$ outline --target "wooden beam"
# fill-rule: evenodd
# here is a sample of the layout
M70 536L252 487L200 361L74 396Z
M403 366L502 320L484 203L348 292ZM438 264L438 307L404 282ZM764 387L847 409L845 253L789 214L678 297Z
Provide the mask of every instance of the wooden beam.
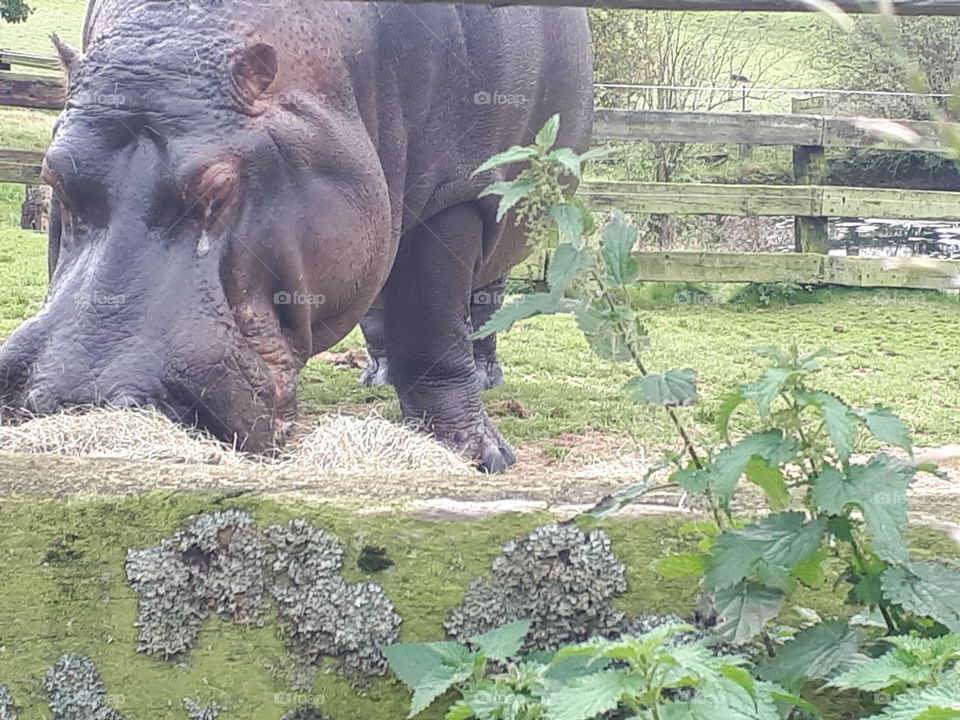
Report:
M15 67L27 67L58 72L62 72L61 64L57 58L48 56L44 56L4 49L0 49L0 64L8 64Z
M690 215L767 216L848 217L871 217L917 219L960 219L960 193L951 192L820 186L789 186L635 182L593 182L582 183L578 192L591 207L598 210L619 209L627 212Z
M61 109L65 101L65 84L60 78L48 75L25 74L10 72L0 72L0 105L5 106L42 109Z
M919 145L908 145L870 134L863 118L834 116L758 113L712 112L694 112L659 110L626 110L597 108L594 114L593 142L684 142L704 144L744 144L774 146L799 145L908 150L939 151L943 146L938 124L926 121L896 121L917 133L921 139Z
M762 282L788 282L800 284L833 284L857 287L897 288L954 290L960 287L960 261L922 259L838 257L798 253L640 252L634 253L640 265L640 281L731 283Z
M456 4L506 6L544 6L548 7L569 6L591 8L651 10L704 11L787 12L809 12L819 10L816 6L803 0L456 0ZM960 16L960 4L955 0L892 0L892 4L899 15ZM850 14L877 13L884 3L880 0L831 0L834 4ZM436 3L442 0L401 0L402 4ZM373 2L377 0L351 0L357 2Z
M40 177L41 166L44 153L40 151L5 148L0 148L0 183L12 183L35 184L43 183Z

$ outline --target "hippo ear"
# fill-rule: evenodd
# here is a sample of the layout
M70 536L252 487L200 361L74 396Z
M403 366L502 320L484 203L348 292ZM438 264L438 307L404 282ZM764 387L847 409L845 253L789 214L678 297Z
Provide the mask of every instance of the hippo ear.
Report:
M54 46L61 64L68 77L73 73L80 58L80 53L75 49L66 44L55 34L51 34L50 39Z
M236 85L244 97L251 102L259 97L272 83L277 73L278 63L276 51L271 45L258 43L242 51L235 62L233 69L233 78Z

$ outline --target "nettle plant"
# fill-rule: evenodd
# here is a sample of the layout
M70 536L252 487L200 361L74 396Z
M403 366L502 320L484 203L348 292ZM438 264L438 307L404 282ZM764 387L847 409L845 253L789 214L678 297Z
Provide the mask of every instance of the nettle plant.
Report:
M729 718L781 720L792 707L815 712L812 706L775 683L757 680L743 667L748 660L736 655L717 656L701 643L682 643L683 634L693 628L681 625L661 626L641 636L608 640L600 638L562 648L555 653L539 652L520 656L521 646L531 623L523 619L471 639L467 645L450 642L396 644L383 649L393 671L413 692L409 717L418 715L451 689L460 694L444 715L445 720L590 720L620 709L630 716L652 720L716 720L718 709L725 709Z
M579 201L563 195L559 180L567 172L579 178L586 156L553 149L559 122L555 116L541 129L534 146L513 148L492 158L477 171L525 160L531 164L512 182L496 183L485 192L501 195L500 217L512 210L540 238L548 236L545 223L555 225L561 241L553 253L546 278L549 291L525 296L503 306L475 336L508 331L516 322L540 314L572 314L591 347L603 359L632 363L638 374L623 387L635 401L663 407L676 428L684 450L668 456L666 465L675 467L670 482L706 502L713 514L697 553L667 556L658 563L663 575L698 575L717 617L717 633L736 644L758 643L766 656L760 668L760 677L795 688L809 680L827 680L857 660L863 643L877 635L841 621L818 622L782 641L771 625L800 587L824 588L832 576L848 586L847 602L864 611L874 610L886 635L914 632L929 637L960 632L960 569L957 563L916 561L907 549L907 490L919 472L936 472L936 468L913 462L911 438L903 422L888 407L856 408L813 385L822 363L833 355L827 349L808 354L769 347L754 348L771 363L757 380L739 389L723 403L718 417L722 446L706 452L697 449L680 416L681 409L697 402L696 372L689 368L649 373L641 357L650 340L630 301L629 286L640 278L640 268L632 253L638 232L622 214L614 212L600 227ZM604 500L577 522L590 523L612 514L650 489L650 477ZM760 489L768 513L748 524L733 514L732 499L744 484ZM882 452L855 457L854 450L879 444L900 448L902 457ZM761 429L737 434L731 425L752 407L748 426Z

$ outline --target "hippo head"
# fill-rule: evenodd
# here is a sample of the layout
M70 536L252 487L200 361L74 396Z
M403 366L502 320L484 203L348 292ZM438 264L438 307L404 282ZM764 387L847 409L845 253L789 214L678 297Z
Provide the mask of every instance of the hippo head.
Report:
M385 181L373 147L352 104L336 91L337 62L330 60L331 90L307 84L278 55L275 45L256 38L237 38L211 21L178 22L163 12L189 4L146 3L99 31L83 55L58 47L69 77L69 96L43 163L42 178L54 188L49 251L50 286L41 310L0 346L0 406L42 415L70 405L154 406L174 419L206 428L222 439L254 452L272 447L295 416L297 373L309 356L341 339L359 320L379 291L389 263L390 214Z

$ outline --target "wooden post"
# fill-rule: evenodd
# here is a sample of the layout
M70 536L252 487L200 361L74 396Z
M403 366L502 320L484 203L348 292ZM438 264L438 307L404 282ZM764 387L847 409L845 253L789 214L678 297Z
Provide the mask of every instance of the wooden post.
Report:
M51 195L51 188L44 184L27 184L25 199L21 205L21 212L20 225L21 229L41 231L46 232L48 227Z
M799 185L817 185L821 183L826 170L825 152L823 145L800 145L793 148L793 166L795 183ZM828 220L826 217L817 217L795 216L795 248L797 252L829 254ZM809 98L793 98L791 111L795 114L822 114L824 109L824 96L816 96Z

